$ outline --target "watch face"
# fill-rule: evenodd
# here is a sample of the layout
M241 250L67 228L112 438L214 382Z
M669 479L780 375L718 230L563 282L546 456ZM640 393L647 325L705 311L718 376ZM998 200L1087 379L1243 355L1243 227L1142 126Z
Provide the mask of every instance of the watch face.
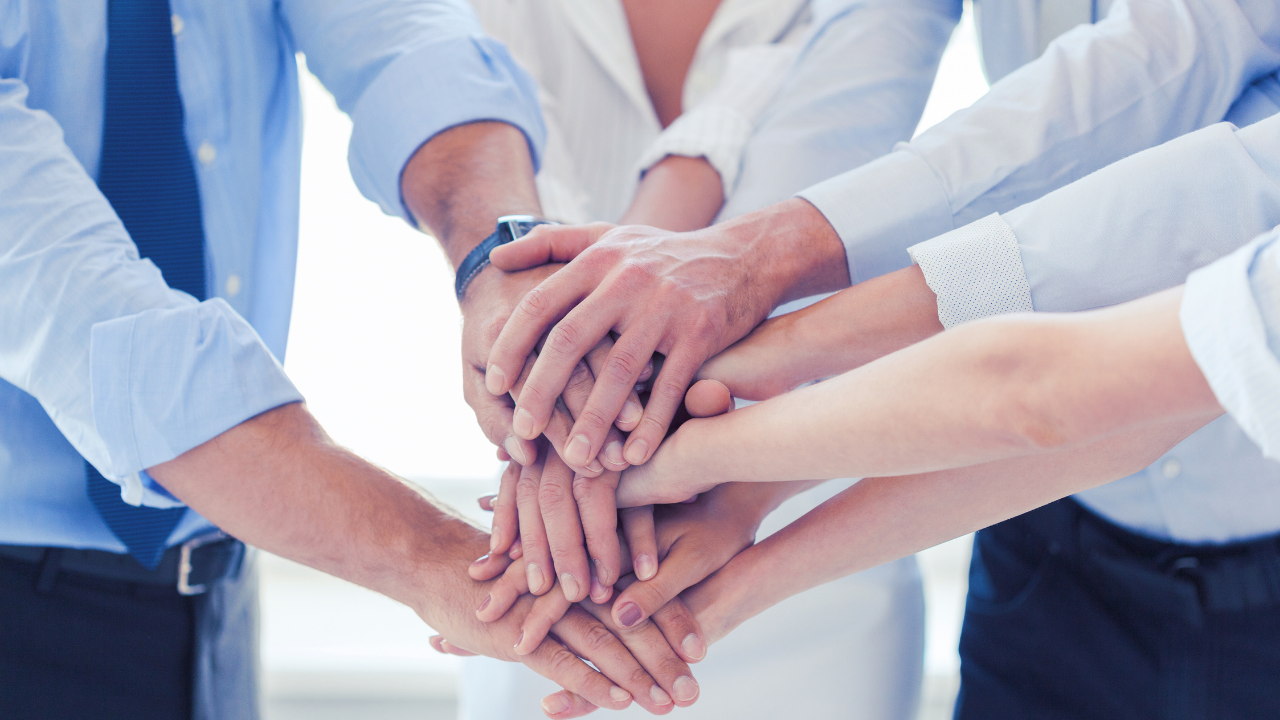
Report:
M509 215L498 218L498 228L500 233L506 236L503 240L504 244L522 237L534 226L542 224L553 224L548 221L529 215Z

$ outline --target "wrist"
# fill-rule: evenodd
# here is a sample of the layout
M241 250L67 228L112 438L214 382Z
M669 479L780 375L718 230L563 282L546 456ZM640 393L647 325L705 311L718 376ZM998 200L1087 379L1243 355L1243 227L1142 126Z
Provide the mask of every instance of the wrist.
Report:
M850 284L844 246L834 229L814 206L799 198L793 198L723 224L723 229L734 242L747 248L747 264L754 285L763 289L772 309L788 301L845 288Z

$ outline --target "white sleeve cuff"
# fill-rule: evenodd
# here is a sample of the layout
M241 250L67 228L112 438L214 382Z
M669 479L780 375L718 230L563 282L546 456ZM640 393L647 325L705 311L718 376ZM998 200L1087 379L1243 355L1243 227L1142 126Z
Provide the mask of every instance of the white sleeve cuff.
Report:
M726 197L730 193L736 182L741 166L742 152L753 128L751 121L736 110L727 106L703 104L681 115L650 145L637 163L637 173L641 176L664 158L671 155L706 159L719 174Z
M1190 351L1222 407L1268 457L1280 461L1280 361L1268 343L1266 317L1276 322L1274 307L1263 317L1253 281L1255 263L1277 263L1276 250L1280 233L1274 230L1237 251L1206 267L1191 273L1186 282L1180 312L1181 325ZM1280 297L1280 288L1270 288L1269 297Z
M908 249L911 259L922 268L928 286L936 293L940 320L946 329L968 321L1001 314L1033 311L1032 301L1016 238L1007 223L996 213Z
M911 261L905 248L955 229L953 217L947 196L932 168L905 144L899 143L895 151L860 167L812 186L797 194L818 209L839 235L845 247L851 282L857 283L909 266Z

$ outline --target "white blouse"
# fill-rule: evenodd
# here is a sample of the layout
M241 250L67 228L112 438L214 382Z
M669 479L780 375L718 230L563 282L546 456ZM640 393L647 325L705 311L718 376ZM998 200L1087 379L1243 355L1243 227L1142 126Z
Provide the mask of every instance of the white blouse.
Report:
M621 0L471 0L487 32L507 45L514 57L537 79L549 136L537 180L545 216L568 222L617 221L629 205L642 171L669 154L706 157L720 173L727 190L732 188L746 140L764 107L776 93L795 57L797 44L812 21L809 0L722 0L698 45L683 89L684 114L664 132L647 93Z

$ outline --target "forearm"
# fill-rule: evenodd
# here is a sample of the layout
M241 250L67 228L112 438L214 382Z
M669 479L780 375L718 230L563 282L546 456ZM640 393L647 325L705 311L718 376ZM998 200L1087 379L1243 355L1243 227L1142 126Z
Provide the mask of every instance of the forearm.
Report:
M680 232L699 229L707 226L714 220L724 202L722 182L718 173L706 159L672 155L667 157L649 169L640 182L631 205L621 218L620 224L640 224Z
M755 546L738 555L711 580L685 596L690 607L704 619L704 628L714 641L750 617L795 594L824 583L885 563L996 523L1074 493L1123 477L1147 465L1214 417L1209 415L1153 425L1102 440L1088 446L1038 457L1015 458L978 466L903 477L866 478Z
M708 471L700 482L781 480L906 474L944 469L1077 446L1154 421L1222 411L1187 348L1177 316L1181 288L1113 308L1083 314L1006 316L965 325L833 379L720 417L689 421L674 437L670 460L659 473L679 472L685 466Z
M440 133L423 145L408 162L400 179L404 202L422 228L437 238L455 269L474 247L491 233L498 217L509 214L540 214L532 162L525 136L512 125L499 122L476 122L455 127Z
M295 403L264 413L148 472L168 490L230 534L250 544L359 584L409 605L431 623L436 614L447 611L443 603L430 602L450 592L449 581L465 579L465 565L488 550L487 535L439 505L423 491L362 460L331 441L303 406Z

